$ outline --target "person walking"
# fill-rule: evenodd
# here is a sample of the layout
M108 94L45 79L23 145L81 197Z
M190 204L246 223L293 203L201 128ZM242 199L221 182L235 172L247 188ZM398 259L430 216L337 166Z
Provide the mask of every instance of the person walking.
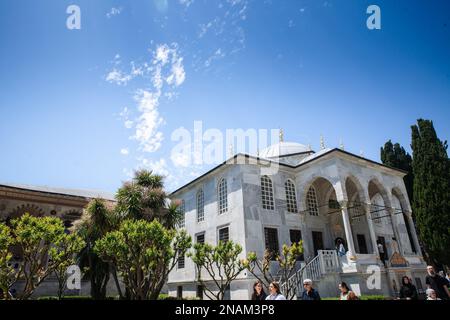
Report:
M378 247L379 256L385 267L386 267L385 257L385 253L383 244L379 241L378 240L377 249Z
M312 280L308 279L305 279L303 283L305 289L304 290L302 294L302 300L321 300L319 293L313 288L312 284L313 284Z
M354 292L350 290L348 286L345 282L341 282L339 285L339 289L341 293L340 296L339 300L358 300L358 298Z
M256 281L253 286L253 293L251 299L251 300L255 300L259 301L266 300L267 296L267 295L264 290L263 287L262 283L260 281Z
M266 298L266 300L286 300L286 298L282 295L280 291L280 287L278 283L276 282L272 282L271 284L270 282L269 289L270 293Z
M432 289L427 289L426 292L427 296L427 300L443 300L438 297L437 296L436 291Z
M399 295L400 299L411 300L418 300L418 295L416 287L413 285L409 277L408 276L404 276L403 278L402 276L402 286L400 290L400 294Z
M448 281L435 272L435 270L433 266L427 266L427 271L428 275L426 277L426 284L428 288L429 289L433 289L438 298L442 299L443 300L449 300L450 298L450 293L448 287Z
M341 255L341 257L346 255L346 251L343 243L341 242L343 241L340 241L338 247L338 253L340 257Z

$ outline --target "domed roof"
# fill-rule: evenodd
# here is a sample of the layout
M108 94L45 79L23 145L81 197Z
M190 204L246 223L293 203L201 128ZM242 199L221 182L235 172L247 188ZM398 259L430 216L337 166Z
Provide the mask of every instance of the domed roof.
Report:
M313 153L310 147L298 143L292 142L283 142L285 141L272 145L260 151L259 156L263 158L277 158L283 156L299 153L304 153L309 152Z

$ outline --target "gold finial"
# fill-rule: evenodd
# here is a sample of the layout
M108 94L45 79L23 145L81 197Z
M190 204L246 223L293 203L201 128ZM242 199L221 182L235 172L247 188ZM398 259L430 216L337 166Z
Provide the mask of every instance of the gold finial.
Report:
M280 128L279 133L279 142L284 142L284 132L282 128Z
M323 135L321 135L320 138L320 146L323 151L325 148L325 144Z
M342 139L340 139L340 149L343 150L344 150L344 145Z

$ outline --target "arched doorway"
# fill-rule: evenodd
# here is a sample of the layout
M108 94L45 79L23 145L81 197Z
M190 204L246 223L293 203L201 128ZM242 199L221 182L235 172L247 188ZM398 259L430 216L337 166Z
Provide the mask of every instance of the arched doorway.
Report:
M393 222L389 211L390 203L386 190L375 178L369 182L368 188L371 205L370 212L370 217L373 222L374 230L378 243L382 245L385 253L386 261L398 248L398 239L395 238L395 233L393 227Z
M348 205L348 212L356 253L365 254L373 253L374 249L372 244L368 222L367 220L363 190L359 182L353 177L348 177L345 184L347 196L349 200Z
M410 222L405 211L406 203L405 204L406 199L403 195L398 189L394 188L392 191L392 206L394 209L394 224L396 225L400 239L399 240L405 254L411 254L417 252L415 246L413 238L412 233Z
M305 214L305 221L308 227L310 235L307 237L310 239L309 243L305 243L309 250L308 258L316 256L318 250L332 250L336 248L336 238L346 239L342 218L340 206L337 200L335 189L330 181L322 176L313 180L306 189L304 198L306 211ZM348 249L345 240L344 245L347 251Z

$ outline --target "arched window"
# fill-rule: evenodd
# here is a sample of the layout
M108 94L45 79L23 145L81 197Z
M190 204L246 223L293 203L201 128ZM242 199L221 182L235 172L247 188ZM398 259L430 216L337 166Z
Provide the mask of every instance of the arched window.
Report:
M222 178L219 182L218 187L218 214L222 214L228 211L228 198L227 183L226 179Z
M199 190L197 194L197 222L201 222L204 221L205 217L204 216L204 194L203 190Z
M271 179L267 176L262 176L261 179L261 195L262 205L263 209L270 210L274 210L274 202L273 189L273 185Z
M296 213L298 212L296 196L295 186L291 180L287 180L285 183L285 187L287 206L287 211L291 213Z
M311 186L307 194L307 205L310 215L314 216L318 216L319 214L317 197L315 188L312 186Z
M185 228L185 200L181 200L181 202L179 208L180 215L181 215L179 224L179 228Z

